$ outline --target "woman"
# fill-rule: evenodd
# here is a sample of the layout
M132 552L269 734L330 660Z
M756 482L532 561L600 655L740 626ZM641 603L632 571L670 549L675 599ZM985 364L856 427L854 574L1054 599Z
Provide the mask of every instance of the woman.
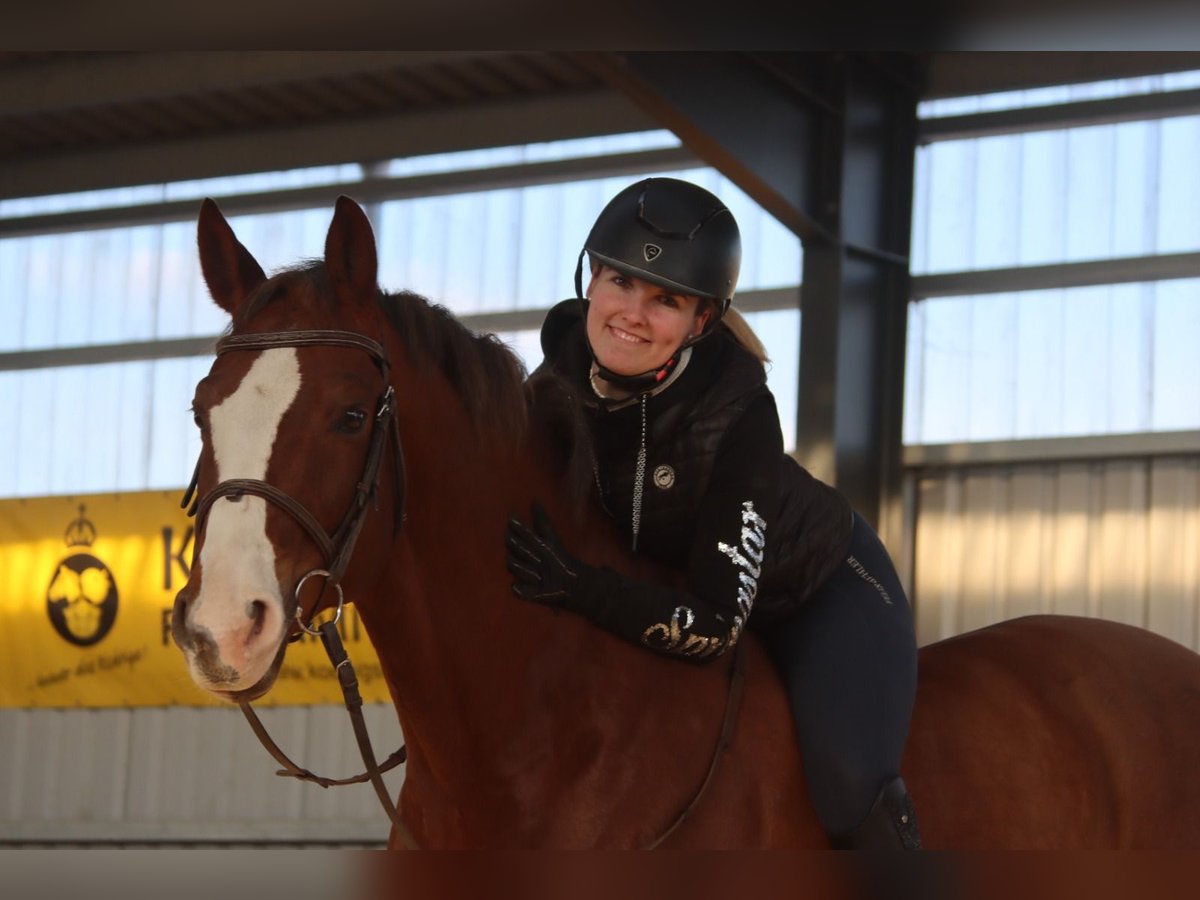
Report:
M713 660L735 644L744 627L753 627L765 640L788 690L814 807L834 847L920 847L913 806L898 771L915 695L916 647L910 610L892 563L874 532L835 489L818 481L785 453L774 397L767 388L762 347L740 316L729 311L740 264L740 234L733 215L712 193L685 181L652 177L620 191L601 212L586 241L576 273L577 297L552 308L542 328L543 364L578 387L588 417L603 507L627 529L633 548L686 572L685 590L668 589L585 564L563 548L544 513L536 508L533 529L513 518L508 527L509 566L518 597L566 608L635 643L692 662ZM585 297L581 276L585 252L592 274Z

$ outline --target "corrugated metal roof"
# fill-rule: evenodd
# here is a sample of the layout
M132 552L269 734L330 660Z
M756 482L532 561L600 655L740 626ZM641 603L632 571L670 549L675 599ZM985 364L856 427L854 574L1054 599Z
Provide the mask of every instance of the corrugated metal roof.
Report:
M460 50L343 51L0 51L0 197L19 197L354 161L358 162L489 146L510 145L660 127L614 75L613 59L632 54L598 51ZM925 91L930 95L1059 82L1199 65L1200 54L1128 54L1094 53L922 53L930 69ZM772 73L783 54L751 53Z
M647 117L587 65L592 54L552 51L174 51L0 52L0 197L31 196L355 161L364 162L398 157L638 130L651 126Z
M390 113L425 110L597 88L602 82L569 54L552 52L426 54L417 52L301 54L285 51L270 53L204 55L212 65L242 72L221 80L207 79L203 70L191 78L171 70L202 59L198 54L108 52L76 53L0 52L0 82L9 85L0 104L0 163L9 158L101 145L111 147L147 142L218 134L268 126L300 125ZM27 102L30 86L45 99L41 105ZM164 75L158 87L143 83L157 71ZM311 57L314 65L305 67L303 57Z

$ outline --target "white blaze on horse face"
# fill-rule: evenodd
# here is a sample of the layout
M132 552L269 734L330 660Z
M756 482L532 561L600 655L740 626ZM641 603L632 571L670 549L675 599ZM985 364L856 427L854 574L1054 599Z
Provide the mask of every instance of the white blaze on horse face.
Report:
M192 626L209 631L224 664L236 670L239 683L219 685L226 690L253 686L265 673L275 656L286 629L283 603L275 568L275 552L266 535L267 500L247 494L239 499L219 498L209 511L200 558L203 574L200 590L189 613ZM234 392L210 411L210 432L219 483L236 478L264 480L275 445L281 420L299 392L301 378L297 352L294 348L275 348L262 351ZM255 601L262 601L261 621L257 622L250 614Z

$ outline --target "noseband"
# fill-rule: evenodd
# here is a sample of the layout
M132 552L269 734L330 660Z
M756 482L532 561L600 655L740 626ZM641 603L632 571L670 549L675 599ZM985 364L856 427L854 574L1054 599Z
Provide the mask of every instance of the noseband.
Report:
M356 485L355 494L337 527L329 534L301 502L264 480L240 478L223 480L201 498L197 498L199 461L181 503L196 520L199 534L214 503L223 496L235 501L248 494L260 497L284 510L299 524L320 551L328 568L309 571L297 582L295 619L299 628L290 639L300 638L300 630L320 636L337 674L366 769L361 775L343 779L321 777L293 763L271 738L248 702L238 704L266 750L285 768L276 774L294 777L326 787L370 781L402 840L409 846L417 846L394 805L380 775L407 759L403 746L380 765L376 760L362 716L362 700L353 668L335 627L344 606L341 583L371 502L377 509L380 472L389 437L393 443L394 479L394 523L397 530L403 521L406 495L406 471L396 415L395 391L389 380L389 362L383 345L358 333L335 330L302 330L298 331L231 335L217 341L216 356L235 351L299 347L329 346L359 349L369 354L381 373L383 386L377 405L363 473ZM311 576L324 576L337 593L338 603L335 619L312 629L301 608L300 589ZM320 602L319 594L312 613Z

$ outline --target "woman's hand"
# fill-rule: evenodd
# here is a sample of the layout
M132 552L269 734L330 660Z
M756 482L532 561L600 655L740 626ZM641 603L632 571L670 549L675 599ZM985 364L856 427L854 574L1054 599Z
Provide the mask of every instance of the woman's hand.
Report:
M568 605L578 587L579 578L592 568L569 554L562 546L544 509L536 501L533 505L533 529L514 516L509 519L506 541L508 551L507 568L514 577L513 593L524 599L549 605Z

